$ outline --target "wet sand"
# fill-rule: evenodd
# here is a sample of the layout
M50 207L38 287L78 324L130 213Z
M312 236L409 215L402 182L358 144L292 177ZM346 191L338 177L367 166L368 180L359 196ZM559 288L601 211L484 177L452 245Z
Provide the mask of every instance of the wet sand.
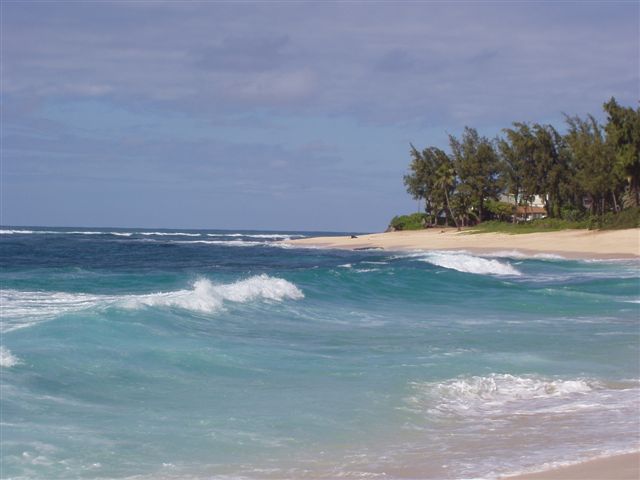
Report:
M640 478L640 452L627 454L597 459L573 465L530 474L505 477L503 479L514 480L636 480Z

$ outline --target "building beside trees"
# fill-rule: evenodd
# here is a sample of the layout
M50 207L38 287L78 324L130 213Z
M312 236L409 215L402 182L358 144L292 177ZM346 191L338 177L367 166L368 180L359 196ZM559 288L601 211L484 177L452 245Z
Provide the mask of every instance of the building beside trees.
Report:
M403 178L407 191L414 199L424 201L424 213L420 212L423 226L447 225L459 227L477 224L486 220L525 221L543 217L575 221L617 213L625 209L637 209L640 205L640 108L623 107L613 98L603 105L608 121L602 126L591 114L583 118L565 115L566 131L563 135L554 126L535 123L515 122L498 137L491 139L480 135L475 128L466 127L459 138L449 134L449 152L433 146L420 150L411 144L409 173Z

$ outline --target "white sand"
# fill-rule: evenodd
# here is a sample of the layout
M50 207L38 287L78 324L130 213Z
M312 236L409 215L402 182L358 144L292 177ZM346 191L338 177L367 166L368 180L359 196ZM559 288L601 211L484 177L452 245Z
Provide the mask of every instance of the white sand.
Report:
M317 237L293 240L285 242L293 245L348 249L381 248L388 250L466 250L479 252L518 251L525 253L550 253L572 258L632 258L640 256L640 229L611 230L607 231L573 230L527 234L479 233L436 228L416 231L404 231L361 235L357 238L343 237Z

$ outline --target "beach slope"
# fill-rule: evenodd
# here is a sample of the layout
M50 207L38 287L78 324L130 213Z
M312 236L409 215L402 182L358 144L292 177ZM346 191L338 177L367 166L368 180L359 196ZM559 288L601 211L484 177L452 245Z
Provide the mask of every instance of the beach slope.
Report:
M593 460L573 465L536 473L508 477L504 477L505 480L635 480L640 478L640 452L632 453Z
M468 230L442 229L437 228L414 231L401 231L360 235L355 238L349 236L315 237L286 241L293 246L311 246L327 248L356 249L380 248L387 250L465 250L478 253L485 253L516 250L520 252L531 254L549 253L571 258L635 258L640 256L640 229L611 230L605 231L579 230L568 230L528 234L476 233Z

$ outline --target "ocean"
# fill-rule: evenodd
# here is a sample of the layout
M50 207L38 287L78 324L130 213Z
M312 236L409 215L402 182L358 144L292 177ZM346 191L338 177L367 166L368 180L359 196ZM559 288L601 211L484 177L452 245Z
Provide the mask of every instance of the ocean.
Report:
M0 236L1 318L1 477L7 479L181 479L488 478L638 449L640 444L640 264L634 260L571 260L552 255L526 256L514 250L481 256L467 252L344 251L293 247L286 241L313 235L309 232L287 232L3 227Z

